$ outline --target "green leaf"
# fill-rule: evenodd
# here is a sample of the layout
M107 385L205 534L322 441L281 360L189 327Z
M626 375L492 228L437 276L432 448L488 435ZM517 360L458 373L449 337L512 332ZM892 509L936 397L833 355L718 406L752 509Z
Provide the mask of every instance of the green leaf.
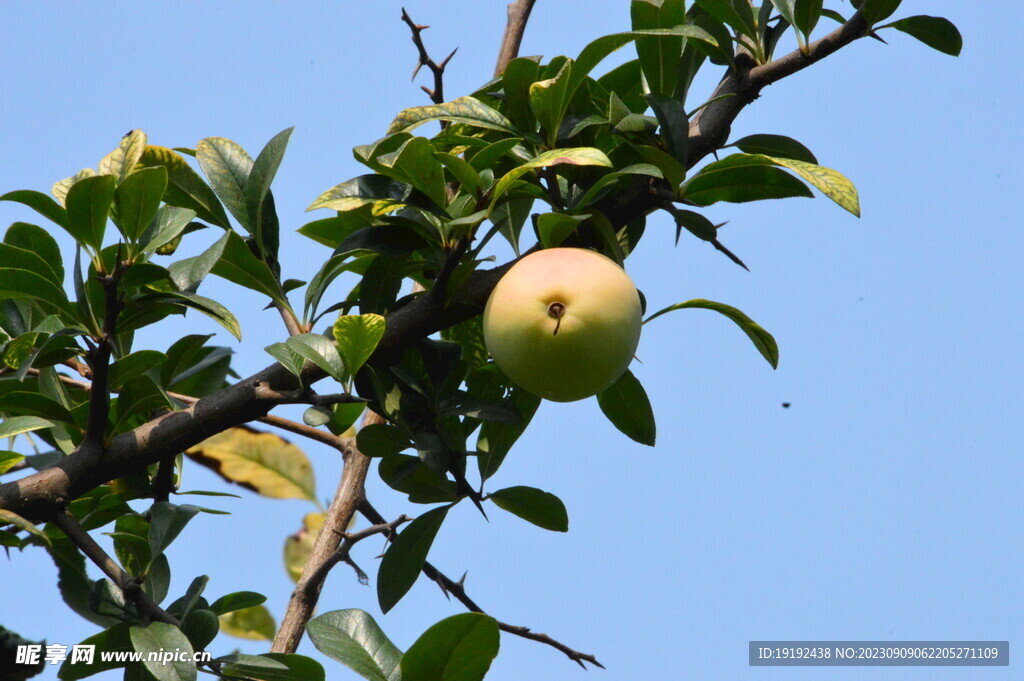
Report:
M227 614L227 613L261 605L266 601L266 597L259 593L248 591L240 591L225 595L213 602L210 606L210 610L219 615Z
M505 93L509 117L518 129L525 131L533 131L536 126L536 121L530 107L529 94L531 85L538 80L540 72L538 62L534 59L521 57L510 60L502 76L502 88Z
M696 237L705 241L714 241L717 237L717 226L704 216L696 212L672 207L666 207L666 209L673 217L677 225L676 241L678 244L678 239L681 232L681 228L684 228Z
M656 439L656 426L652 408L646 393L641 384L628 369L611 387L598 394L598 403L605 416L623 433L637 442L653 447Z
M96 653L91 664L80 661L72 663L70 655L62 664L57 676L62 681L76 681L108 670L124 667L126 662L117 660L117 653L130 653L133 649L129 634L129 625L124 623L118 623L82 641L78 646L95 646ZM99 652L113 653L110 660L105 660Z
M16 190L0 195L0 201L11 201L20 203L32 209L66 230L74 237L75 233L70 230L68 219L68 215L65 208L53 199L43 193L31 190Z
M154 556L161 554L181 532L187 524L199 511L197 507L189 505L177 505L166 502L159 501L154 503L150 509L150 521L148 539L152 552Z
M597 166L612 167L612 163L604 153L598 149L590 147L580 147L578 148L552 149L539 155L505 174L496 184L492 193L491 209L493 209L498 200L518 178L534 169L565 164L577 166Z
M180 236L197 215L194 210L167 205L159 208L152 222L142 235L140 241L143 246L140 253L144 258L148 258L160 249Z
M540 240L544 248L551 248L559 245L575 231L580 224L589 218L590 214L570 215L563 213L547 213L539 216L536 223Z
M268 610L262 605L258 605L230 612L220 616L220 626L222 632L235 637L249 640L270 641L274 639L276 631L276 623Z
M782 135L766 134L756 134L741 138L731 144L747 154L760 154L771 157L779 157L817 164L817 160L811 151L797 140Z
M16 269L9 267L0 267L0 299L6 298L13 299L31 299L39 302L46 312L53 313L66 317L71 317L70 307L64 289L53 281L37 273L24 269ZM21 250L8 247L10 251Z
M851 4L859 10L868 24L872 25L889 17L898 9L901 4L902 0L851 0Z
M643 323L645 324L664 314L675 310L687 308L695 308L712 310L724 315L736 323L752 341L757 349L773 368L777 368L779 356L777 344L772 335L738 309L721 303L702 299L695 299L666 307L647 318Z
M306 211L322 208L326 208L339 211L349 211L371 203L376 204L382 208L396 208L405 205L410 205L434 212L440 211L433 201L410 185L379 174L366 174L343 182L321 194Z
M368 457L382 457L396 454L410 447L412 443L400 428L384 424L370 424L362 428L357 435L357 447L362 454Z
M194 649L200 650L204 649L212 642L219 632L219 620L216 614L205 607L189 611L182 620L182 630L188 638Z
M162 622L152 622L145 626L130 626L129 635L134 650L143 653L142 662L148 672L159 681L195 681L197 674L196 663L191 661L193 649L187 637L175 626ZM187 657L188 661L173 660L169 662L162 661L159 656L165 651L176 651ZM148 659L152 653L154 660Z
M29 223L15 222L8 229L4 237L4 243L34 253L43 261L51 273L50 279L62 287L65 275L60 249L56 241L45 229Z
M726 24L735 31L753 39L757 36L757 29L752 7L749 0L695 0L696 4L713 16Z
M258 656L237 654L218 659L223 663L222 670L230 679L237 676L258 681L325 681L325 672L319 662L303 655L280 653L268 653Z
M426 559L431 545L445 518L450 506L442 506L425 512L402 529L393 543L389 546L382 559L378 573L377 592L379 604L384 613L390 611L415 583Z
M767 157L757 155L735 154L705 166L685 183L681 190L685 198L700 206L705 206L720 201L743 202L800 196L811 198L813 194L803 183L777 167L778 163Z
M40 417L57 422L72 422L72 414L59 403L39 393L19 390L13 390L0 395L0 412L15 413L23 415Z
M382 165L385 172L395 175L398 179L411 185L427 196L438 206L445 206L447 202L447 191L443 167L440 161L435 157L433 148L428 140L422 137L414 137L407 140L399 149L394 152L377 158L378 163Z
M117 216L117 223L122 233L129 242L137 242L155 217L168 183L167 171L165 167L144 168L131 174L116 188L114 196Z
M383 316L373 313L357 315L341 315L333 326L333 334L336 341L348 375L354 376L373 353L383 336L386 328L386 323Z
M511 122L495 109L472 97L460 97L452 102L409 108L399 113L388 128L389 134L412 129L422 124L434 121L443 121L466 124L475 127L513 134L517 132Z
M321 368L330 376L339 382L343 382L345 378L345 370L336 345L332 340L320 334L312 333L306 333L289 337L286 342L286 346L292 351Z
M671 156L684 164L686 163L688 142L688 118L682 101L652 92L646 98L656 116L660 129L660 134L666 149Z
M512 388L509 399L519 412L520 422L516 424L493 422L485 422L482 426L477 442L477 462L481 478L485 480L492 476L498 469L512 446L522 434L534 415L541 401L540 397L519 388Z
M277 280L269 266L252 252L244 240L236 232L230 232L220 258L212 269L212 273L239 285L264 294L279 304L287 305L287 300L282 294Z
M695 25L682 25L667 29L648 29L608 35L597 39L588 44L581 52L573 65L566 97L571 100L576 91L593 69L610 54L627 44L639 38L652 37L673 40L683 37L705 42L717 48L718 43L712 35Z
M98 252L101 248L108 215L114 196L116 181L114 177L104 175L84 179L72 186L67 195L68 230L79 243L90 246Z
M11 511L0 509L0 525L13 525L19 529L26 531L42 540L43 544L50 545L50 540L41 530L28 520L17 514Z
M161 295L147 296L142 300L152 302L172 302L199 311L215 321L232 334L236 339L241 340L242 336L240 324L233 314L223 305L211 299L186 291L168 292Z
M650 92L670 97L674 95L678 80L678 73L684 42L682 37L674 38L640 38L636 40L636 48L645 81ZM686 23L684 0L634 0L630 5L633 30L669 28Z
M62 289L63 284L62 280L57 279L57 275L49 264L36 252L15 246L9 243L0 243L0 262L5 270L9 268L28 271L45 279L52 284L52 288Z
M815 164L788 158L766 157L772 162L795 172L809 182L837 204L854 215L860 218L860 208L857 190L851 181L837 171Z
M195 292L199 285L221 259L228 242L234 232L228 231L215 242L199 255L187 258L170 265L169 269L171 280L179 290L184 291Z
M147 136L142 130L136 129L126 134L120 141L117 148L108 154L99 162L98 169L100 175L115 175L118 186L127 179L141 159L147 144Z
M278 240L278 223L277 216L273 209L273 200L268 201L271 184L279 167L292 132L294 128L287 128L278 134L267 143L251 166L247 180L243 185L245 205L251 227L261 252L277 253Z
M284 366L284 368L297 377L301 377L304 360L303 356L299 355L295 350L284 343L277 342L265 347L265 351Z
M952 56L959 56L963 45L962 36L954 24L946 18L923 15L919 15L900 19L880 28L895 28L917 39L932 48Z
M350 260L348 254L339 254L331 257L312 278L305 292L305 316L307 320L314 318L323 296L330 284L343 273L358 268L362 264L360 260Z
M493 492L487 497L499 507L535 525L547 530L563 532L568 532L568 516L564 504L557 496L532 487L516 486Z
M534 202L532 197L512 198L501 202L490 212L490 219L497 231L508 240L518 258L520 254L519 241L520 234Z
M378 467L379 476L390 487L407 495L409 500L414 503L438 503L455 501L457 496L455 483L444 476L432 470L417 456L398 454L382 458Z
M348 609L327 612L309 621L306 628L309 638L320 652L343 664L364 678L373 681L401 681L400 661L403 654L386 636L371 615L362 610Z
M199 141L196 148L196 157L216 194L235 218L251 234L255 232L246 203L245 189L253 164L253 160L240 145L228 139L219 137L210 137Z
M298 498L316 501L314 472L307 457L299 448L277 435L270 433L253 431L243 427L235 427L224 431L185 451L189 457L206 466L228 481L237 483L267 497L276 498Z
M42 429L50 428L56 425L53 421L35 416L15 416L5 418L0 424L0 439L11 437L17 435Z
M568 102L567 94L572 66L571 60L565 60L558 72L554 77L532 83L529 87L528 93L530 108L546 134L549 146L554 146Z
M435 624L422 634L401 659L401 681L479 681L483 679L499 651L500 637L497 621L483 613L465 613L447 618Z
M25 460L25 456L13 451L0 451L0 475L4 474L20 463Z
M823 4L823 0L796 0L793 11L794 15L794 21L789 22L796 26L808 39L816 26L822 14Z
M214 192L188 164L182 156L170 149L158 146L147 145L139 163L143 167L164 166L168 174L168 183L163 200L168 204L195 211L199 219L230 230L230 223L223 207Z

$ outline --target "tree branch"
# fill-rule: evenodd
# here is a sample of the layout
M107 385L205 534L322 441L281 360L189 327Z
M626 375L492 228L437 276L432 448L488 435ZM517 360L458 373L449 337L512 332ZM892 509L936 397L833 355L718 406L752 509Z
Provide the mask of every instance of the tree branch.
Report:
M301 389L298 380L277 362L258 373L200 400L186 409L158 417L134 430L114 437L101 458L96 452L80 448L53 467L0 486L0 506L30 519L44 516L60 501L72 499L115 477L189 448L214 433L264 417L279 402L257 395L257 386L279 392ZM839 28L810 46L806 55L795 52L767 64L727 75L720 84L717 93L730 92L736 95L709 103L690 123L689 168L727 141L731 124L743 106L755 99L762 88L802 69L868 33L867 25L859 12ZM424 337L482 313L489 294L514 261L492 269L473 273L465 284L454 292L448 306L439 312L428 296L422 296L388 314L385 334L369 362L377 368L398 362L404 350ZM662 200L647 182L630 191L610 194L597 206L617 228L656 209ZM323 371L310 365L303 370L302 385L308 386L325 376Z
M111 579L124 594L126 599L136 604L142 614L151 620L164 622L180 627L181 622L154 603L141 588L140 583L124 571L82 527L74 516L65 509L61 509L51 519L84 554Z
M421 85L422 90L428 95L435 104L444 103L443 76L445 68L457 51L457 46L439 65L429 55L422 40L421 33L430 26L415 24L403 7L402 12L402 19L410 28L412 35L412 40L418 50L419 58L417 65L412 75L413 81L423 66L427 66L433 74L434 84L433 90Z
M113 272L99 277L103 289L105 306L102 333L95 346L90 346L88 355L94 389L90 394L86 426L83 443L90 447L102 446L108 419L110 403L108 384L109 365L113 349L116 332L116 320L123 306L118 291L118 283L127 266L120 260L119 251Z
M502 74L510 61L518 56L519 51L529 17L536 0L516 0L508 5L507 12L507 23L503 36L495 69L494 75L498 76Z
M324 523L318 533L308 560L290 598L285 614L272 646L271 652L293 653L301 640L305 627L315 608L325 579L331 567L339 561L335 555L359 503L364 497L364 485L371 460L357 450L353 441L344 441L346 451L344 469L335 495L328 509ZM383 418L374 412L368 411L362 426L384 422Z
M543 643L558 650L585 669L585 661L604 669L593 655L579 652L545 634L534 633L527 627L507 624L499 621L498 625L501 630L527 639ZM464 605L469 611L484 614L488 614L466 593L462 579L457 582L449 578L429 562L425 562L422 571L425 576L435 582L446 596L452 595ZM384 518L369 501L364 499L359 505L358 511L376 528L387 527ZM387 534L389 541L393 540L393 534Z

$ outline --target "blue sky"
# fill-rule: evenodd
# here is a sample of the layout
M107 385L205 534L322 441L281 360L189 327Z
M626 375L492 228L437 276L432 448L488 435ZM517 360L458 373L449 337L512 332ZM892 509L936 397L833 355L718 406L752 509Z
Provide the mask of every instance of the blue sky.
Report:
M864 215L859 221L822 197L708 208L724 242L752 268L748 274L692 238L672 248L673 226L658 217L626 267L654 309L698 296L737 305L774 334L782 352L774 373L732 323L705 310L676 311L645 328L634 370L650 394L659 425L657 448L637 446L604 421L595 401L545 405L493 483L536 486L560 495L570 511L570 533L553 535L495 510L488 524L467 504L450 514L429 559L455 578L468 569L467 589L482 606L503 621L532 627L598 657L608 668L585 676L618 681L648 678L743 679L1010 679L1014 669L751 669L745 650L749 639L1009 639L1013 647L1024 633L1019 543L1024 527L1021 498L1022 322L1022 97L1009 46L1018 43L1024 7L1014 0L975 3L907 0L899 16L926 13L952 18L965 37L963 56L954 60L893 31L883 44L866 39L767 90L736 122L733 139L756 131L793 135L858 185ZM416 58L396 2L335 3L18 3L0 29L4 111L0 135L0 190L39 189L98 161L131 128L143 128L155 145L192 146L206 135L230 137L254 153L281 128L297 127L274 188L281 223L284 276L307 279L328 251L293 232L316 215L302 212L320 192L360 172L349 149L381 137L395 112L426 100L409 78ZM281 562L282 543L312 505L246 497L214 503L234 515L199 517L170 550L176 594L197 574L210 574L209 595L245 588L262 592L279 620L291 586ZM450 98L489 80L504 21L504 1L408 2L437 58L458 46L445 83ZM53 565L40 550L1 559L0 623L30 638L73 644L95 631L60 602ZM539 0L521 54L574 55L592 38L629 27L625 0ZM284 337L280 322L255 294L212 279L203 290L237 311L245 334L235 356L235 369L245 376L269 363L261 348ZM581 670L548 647L505 636L489 680L584 678ZM432 623L461 609L423 581L379 622L398 646L406 648ZM379 616L374 594L342 566L328 578L319 609L359 607ZM207 319L190 317L141 336L136 347L166 348L169 336L218 330ZM316 467L320 497L331 495L341 465L334 451L302 442ZM387 517L420 511L371 476L368 495ZM192 465L185 486L218 489L220 482ZM36 220L26 208L3 202L0 221ZM369 569L379 547L361 545L356 558ZM341 667L325 661L330 679L354 678ZM264 645L238 640L238 649L260 653ZM221 637L216 652L229 653L236 641Z

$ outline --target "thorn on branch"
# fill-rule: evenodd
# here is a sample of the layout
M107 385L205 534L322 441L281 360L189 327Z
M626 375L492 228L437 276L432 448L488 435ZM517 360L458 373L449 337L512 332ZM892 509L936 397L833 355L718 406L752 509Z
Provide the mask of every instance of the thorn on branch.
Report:
M402 20L409 26L413 43L416 47L419 55L417 64L412 75L412 80L414 80L423 66L428 67L433 74L434 84L433 89L422 85L421 88L436 105L444 102L443 77L445 68L459 48L455 48L441 63L435 62L429 55L422 40L421 33L430 26L415 23L403 7L402 12Z
M508 633L548 645L558 650L585 669L585 662L604 669L594 655L579 652L545 634L533 633L529 627L513 625L498 621L499 629ZM429 562L424 562L422 572L428 578L437 584L446 597L453 596L465 606L469 611L486 614L484 610L469 597L464 587L467 572L456 582L441 572ZM368 500L364 499L357 509L368 521L375 524L373 528L386 527L385 519ZM364 532L373 529L368 527Z

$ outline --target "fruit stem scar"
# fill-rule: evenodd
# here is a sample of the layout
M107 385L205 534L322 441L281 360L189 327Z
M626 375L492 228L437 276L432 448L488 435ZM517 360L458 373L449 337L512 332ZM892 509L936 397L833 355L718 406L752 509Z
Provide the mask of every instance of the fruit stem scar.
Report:
M548 315L556 320L556 325L552 335L557 335L560 325L561 319L565 313L566 309L565 303L557 302L551 302L548 307Z

